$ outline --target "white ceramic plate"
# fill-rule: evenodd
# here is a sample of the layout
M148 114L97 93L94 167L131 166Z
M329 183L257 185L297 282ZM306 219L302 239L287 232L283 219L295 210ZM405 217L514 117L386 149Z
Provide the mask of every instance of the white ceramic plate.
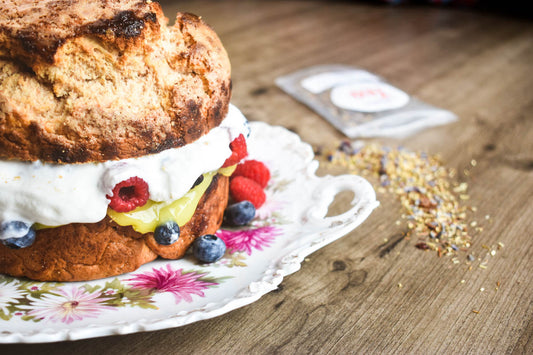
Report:
M191 255L177 261L159 260L145 265L133 273L89 282L63 283L35 282L0 275L0 343L53 342L171 328L214 317L251 303L278 286L285 276L298 270L304 257L346 234L363 222L378 204L373 187L365 180L355 175L316 177L315 172L318 166L310 146L302 142L298 136L281 127L273 127L263 123L255 122L250 124L249 157L262 161L271 168L272 178L267 189L267 202L258 211L258 215L251 225L240 229L222 230L218 233L232 250L216 263L206 265L198 264ZM336 194L344 190L352 190L355 196L348 211L337 216L324 217Z

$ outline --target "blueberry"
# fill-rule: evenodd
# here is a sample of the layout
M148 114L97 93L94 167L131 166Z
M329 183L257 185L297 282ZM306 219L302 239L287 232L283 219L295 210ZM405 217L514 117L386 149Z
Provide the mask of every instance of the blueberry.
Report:
M204 176L202 175L200 175L195 182L191 188L191 189L202 183L204 179Z
M9 221L1 224L0 231L0 235L2 243L8 247L13 249L17 249L24 248L30 246L34 243L36 235L35 230L28 224L24 222L18 221Z
M226 250L226 246L223 240L215 235L211 234L207 234L200 237L196 239L193 245L193 254L199 261L207 263L211 263L216 261L220 259L224 254Z
M173 221L169 221L160 225L155 229L154 234L154 238L157 243L161 245L170 245L176 242L180 235L180 229L177 223Z
M224 222L229 225L240 226L248 224L255 216L256 210L253 204L249 201L245 200L238 203L233 204L227 207L224 213Z
M249 138L251 133L251 128L249 124L249 122L247 119L244 123L244 125L247 131L246 138Z

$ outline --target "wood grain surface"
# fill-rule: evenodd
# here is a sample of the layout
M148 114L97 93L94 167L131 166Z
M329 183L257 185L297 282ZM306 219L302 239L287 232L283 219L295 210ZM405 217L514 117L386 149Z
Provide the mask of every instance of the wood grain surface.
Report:
M341 63L361 67L381 75L393 84L427 102L452 111L460 117L456 123L426 130L404 139L375 139L371 141L392 146L402 145L412 150L441 155L443 164L458 171L457 180L469 183L470 204L478 208L471 218L483 224L484 230L473 240L472 253L483 254L483 246L505 245L490 258L486 268L469 269L465 263L467 252L459 255L460 263L454 264L449 257L439 258L436 253L415 248L415 240L404 240L405 223L395 224L402 212L396 197L386 193L378 193L381 205L362 226L307 258L300 271L285 278L280 287L252 304L216 318L174 329L53 344L0 345L0 353L97 354L316 353L496 353L533 354L533 23L526 19L479 11L437 6L383 6L365 2L333 1L162 1L165 12L171 19L176 11L189 11L202 16L219 34L230 55L233 71L233 101L252 120L260 120L292 129L313 146L333 147L344 137L322 118L278 89L274 83L276 77L315 64ZM341 197L331 213L341 212L349 203ZM319 173L345 173L323 165Z

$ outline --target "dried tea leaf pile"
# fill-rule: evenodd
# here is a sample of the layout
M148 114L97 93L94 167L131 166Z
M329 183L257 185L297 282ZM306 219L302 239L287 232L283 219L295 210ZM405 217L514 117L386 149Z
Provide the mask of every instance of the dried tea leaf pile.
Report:
M406 236L417 241L415 246L420 249L436 251L439 256L445 255L454 257L454 262L460 262L455 258L458 251L468 251L471 245L473 234L481 232L482 228L475 222L467 223L467 212L476 211L475 207L464 206L464 201L469 199L467 192L468 186L466 182L461 183L453 182L457 174L455 170L444 167L439 158L422 153L416 153L401 148L389 148L374 143L365 145L343 141L337 149L324 155L329 163L345 167L352 173L362 175L373 175L379 183L377 191L381 193L389 193L395 195L399 200L403 208L402 216L405 220L409 231ZM469 262L473 261L474 257L470 253L467 258Z

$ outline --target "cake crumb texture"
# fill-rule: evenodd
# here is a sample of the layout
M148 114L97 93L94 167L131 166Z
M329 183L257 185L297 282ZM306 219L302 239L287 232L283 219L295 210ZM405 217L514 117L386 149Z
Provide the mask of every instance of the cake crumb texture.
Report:
M0 159L62 163L98 162L136 157L191 143L219 124L227 113L231 93L230 64L227 54L215 32L198 17L187 13L178 13L174 25L170 27L158 3L135 0L116 1L110 0L85 1L77 0L0 0Z

